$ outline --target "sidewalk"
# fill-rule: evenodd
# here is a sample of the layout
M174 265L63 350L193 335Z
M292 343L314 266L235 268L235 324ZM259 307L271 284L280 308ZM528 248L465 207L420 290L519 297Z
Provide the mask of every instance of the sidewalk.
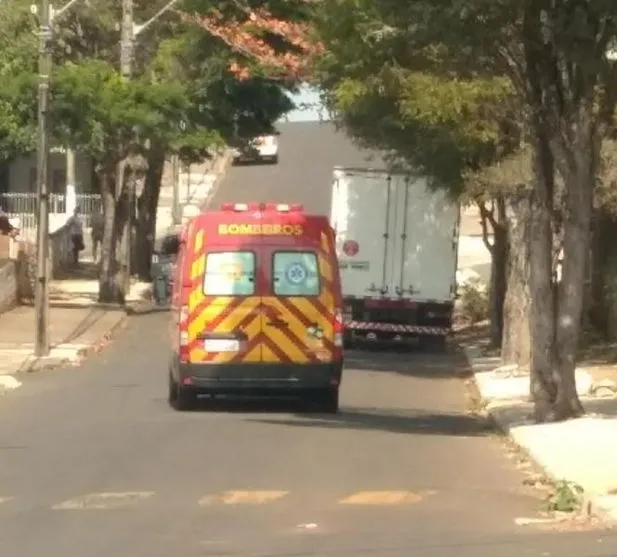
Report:
M106 345L123 324L127 315L126 310L117 306L98 304L98 283L95 265L86 259L79 268L67 274L65 278L52 280L50 288L49 330L50 352L48 356L40 358L34 357L35 310L32 305L22 305L0 315L0 393L20 387L19 375L27 372L38 371L69 363L78 365L82 360ZM134 283L128 298L130 302L139 302L149 297L150 283Z
M538 424L533 423L533 406L529 400L529 375L506 368L499 368L499 358L481 356L481 348L468 346L465 350L474 374L475 382L488 412L500 428L543 469L553 481L563 481L583 488L585 501L591 505L592 512L611 520L617 521L617 396L607 391L601 379L597 383L588 369L577 369L577 389L587 413L585 417L560 423ZM602 397L593 394L602 393Z
M180 209L183 219L190 218L199 213L212 197L231 162L231 154L226 150L222 153L218 154L212 159L190 166L190 172L180 172L178 183L178 194ZM157 210L156 231L157 240L176 229L173 220L173 177L171 165L167 163L163 177Z

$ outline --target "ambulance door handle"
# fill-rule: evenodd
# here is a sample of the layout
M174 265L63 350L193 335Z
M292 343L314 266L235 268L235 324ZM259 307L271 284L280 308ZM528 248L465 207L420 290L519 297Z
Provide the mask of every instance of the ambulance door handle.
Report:
M268 321L267 324L269 326L286 328L290 324L286 321L280 320L275 320L271 321Z

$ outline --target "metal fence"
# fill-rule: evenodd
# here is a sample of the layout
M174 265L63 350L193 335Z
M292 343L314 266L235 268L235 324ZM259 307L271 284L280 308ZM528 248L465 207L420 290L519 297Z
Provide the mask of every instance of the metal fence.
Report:
M8 214L10 218L19 219L20 225L20 235L25 239L33 241L36 237L36 230L38 201L36 193L23 193L11 192L9 193L0 193L0 206ZM76 202L80 209L80 216L85 228L89 228L92 214L101 210L102 200L100 194L76 194ZM49 194L49 207L50 215L60 215L66 212L66 194Z

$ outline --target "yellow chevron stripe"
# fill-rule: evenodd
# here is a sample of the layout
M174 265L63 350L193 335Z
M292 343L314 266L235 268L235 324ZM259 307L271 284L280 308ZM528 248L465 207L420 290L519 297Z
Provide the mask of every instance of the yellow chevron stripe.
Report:
M204 254L193 261L191 265L191 279L194 281L200 279L202 279L205 273L206 261L206 255ZM203 284L199 284L199 291L203 291Z
M274 363L281 363L281 361L277 355L276 355L266 344L262 343L260 344L261 350L260 354L263 362Z
M194 253L199 253L203 249L205 237L205 233L203 229L199 229L195 235L194 248Z
M326 234L322 231L320 235L321 247L326 253L330 253L330 248L328 240Z
M257 313L251 322L244 329L249 338L249 341L257 336L261 331L261 316ZM242 358L243 362L257 363L261 361L261 354L259 350L259 345L258 345ZM231 361L236 355L236 353L218 353L211 361L214 363L225 363ZM236 312L241 312L240 307L231 315L236 315ZM239 320L243 319L246 314L241 314ZM199 354L195 355L199 358ZM202 349L199 351L203 353Z
M190 292L189 297L189 309L193 309L197 307L201 303L205 297L203 290L200 284L199 286L195 288Z
M332 282L333 278L333 273L332 268L330 264L326 259L326 258L321 255L319 257L319 263L320 271L322 275L327 281Z
M316 321L324 330L324 336L330 340L333 340L334 332L333 324L329 318L321 313L308 299L299 297L295 298L288 298L287 303L294 306L302 314L312 321Z
M273 297L264 298L264 304L274 308L284 317L282 318L290 324L286 329L295 335L302 344L305 344L306 332L306 326L279 301L279 299ZM312 313L316 313L314 309ZM306 312L300 312L304 314ZM309 317L311 314L309 311Z
M240 322L250 313L254 311L260 304L260 297L248 297L237 307L233 311L230 315L226 316L217 327L212 330L219 332L230 332L235 330ZM257 317L260 314L256 314Z
M262 353L263 345L260 343L253 348L241 361L245 362L257 363L262 361ZM261 328L260 323L259 326Z
M288 337L284 331L275 327L267 325L268 317L264 315L265 322L263 328L263 333L281 350L294 362L299 363L305 363L309 361L307 355ZM278 309L282 314L284 319L289 322L289 330L298 329L298 322L290 315L288 311L277 302L275 298L270 297L266 298L262 298L262 303ZM263 360L270 362L274 361L278 362L279 359L276 355L274 360Z
M212 320L226 310L228 306L234 299L233 297L217 297L212 301L208 307L192 320L188 325L188 331L189 339L191 340L204 331L207 322ZM191 305L189 309L191 311L195 309L195 305Z

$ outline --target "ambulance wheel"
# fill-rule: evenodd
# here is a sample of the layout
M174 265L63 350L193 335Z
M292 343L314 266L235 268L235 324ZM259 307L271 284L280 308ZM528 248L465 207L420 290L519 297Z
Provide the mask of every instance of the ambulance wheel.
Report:
M170 371L169 376L168 401L171 407L179 411L190 410L195 407L197 401L197 397L195 393L189 389L178 384L175 380Z
M332 414L338 413L339 407L339 388L325 388L325 389L318 391L315 402L316 409L321 413Z

